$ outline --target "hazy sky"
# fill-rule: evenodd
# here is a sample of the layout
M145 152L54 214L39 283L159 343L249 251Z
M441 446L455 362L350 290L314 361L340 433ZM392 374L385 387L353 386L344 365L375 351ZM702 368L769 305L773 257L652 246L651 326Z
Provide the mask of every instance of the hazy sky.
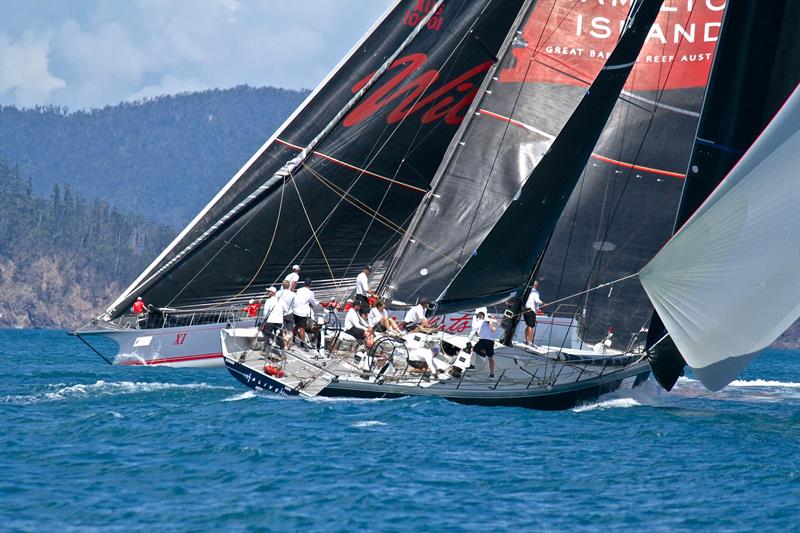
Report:
M0 104L22 107L38 105L66 105L72 110L103 106L157 95L249 84L253 86L269 85L287 88L313 88L384 11L392 3L388 0L0 0Z

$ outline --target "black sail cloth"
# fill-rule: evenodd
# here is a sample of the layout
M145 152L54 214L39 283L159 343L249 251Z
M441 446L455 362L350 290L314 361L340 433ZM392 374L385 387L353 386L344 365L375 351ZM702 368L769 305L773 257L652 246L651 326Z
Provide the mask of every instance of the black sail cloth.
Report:
M124 312L131 300L140 295L157 306L194 307L225 303L240 293L262 291L265 284L276 282L293 262L303 263L303 275L315 278L336 278L352 275L379 250L398 240L402 227L421 200L445 150L520 8L521 0L453 0L447 2L350 113L332 131L292 178L223 223L215 234L169 268L136 287L132 287L113 312L114 317ZM239 177L175 246L149 270L156 271L274 174L321 130L407 36L413 27L434 3L400 2L310 100L246 166Z

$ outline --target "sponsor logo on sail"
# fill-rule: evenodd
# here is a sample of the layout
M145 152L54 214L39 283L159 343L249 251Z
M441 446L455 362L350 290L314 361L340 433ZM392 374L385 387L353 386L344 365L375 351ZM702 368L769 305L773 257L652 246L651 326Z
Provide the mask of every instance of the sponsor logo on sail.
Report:
M347 127L353 126L362 122L387 106L393 106L386 120L391 125L414 115L420 115L420 121L424 124L440 120L449 125L459 125L463 119L464 114L477 93L478 87L484 75L492 65L492 61L486 61L447 81L440 84L440 72L434 68L421 72L428 58L426 54L414 53L393 61L388 73L396 72L386 83L370 92L368 96L345 117L342 124ZM354 93L361 89L371 77L372 73L358 82L352 89Z

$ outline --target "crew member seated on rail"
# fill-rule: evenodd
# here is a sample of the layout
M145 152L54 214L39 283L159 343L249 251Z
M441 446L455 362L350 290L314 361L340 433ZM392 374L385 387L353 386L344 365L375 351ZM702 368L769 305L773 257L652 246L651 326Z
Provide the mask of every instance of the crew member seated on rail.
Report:
M379 300L374 307L370 310L368 320L369 324L375 332L385 332L391 334L400 334L400 329L396 322L389 316L386 307L385 302Z
M403 321L405 329L410 332L417 331L423 333L430 333L435 330L426 318L425 311L428 307L430 301L426 298L422 298L417 305L411 308L407 311Z
M344 331L348 334L360 341L364 341L367 348L371 348L374 342L374 337L372 329L362 317L360 310L361 305L359 301L355 301L352 308L347 313L344 324Z

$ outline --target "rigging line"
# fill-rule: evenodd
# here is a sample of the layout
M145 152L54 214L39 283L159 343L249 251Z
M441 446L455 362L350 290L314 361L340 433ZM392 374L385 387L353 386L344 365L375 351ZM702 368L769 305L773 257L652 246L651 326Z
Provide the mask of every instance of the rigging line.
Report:
M318 151L315 151L311 154L332 162L349 169L354 170L362 174L365 174L387 182L393 184L403 187L425 194L427 190L396 179L387 177L356 166ZM301 151L302 147L293 144L276 137L276 141L291 148Z
M539 307L547 307L573 298L602 288L614 285L618 283L637 276L640 274L637 271L636 273L625 276L609 282L604 283L583 291L543 304Z
M379 213L357 198L317 172L304 164L309 172L321 182L332 190L344 200L363 212L368 215L373 216L380 222L399 234L404 235L406 231L399 225ZM462 266L458 262L440 250L429 244L413 236L410 236L417 242L421 244L435 253L458 266Z
M276 237L281 215L284 196L285 187L281 187L281 191L276 220L272 235L266 252L258 268L253 276L247 283L238 293L217 305L219 306L224 306L242 295L254 282L263 268L270 254ZM205 309L201 309L201 311L207 310L212 308L207 308Z
M336 290L339 291L339 282L336 280L326 254L318 237L317 233L309 216L303 201L302 196L294 179L290 180L294 187L305 216L313 235L313 237L319 248L330 274L337 286ZM305 162L300 164L305 167Z

